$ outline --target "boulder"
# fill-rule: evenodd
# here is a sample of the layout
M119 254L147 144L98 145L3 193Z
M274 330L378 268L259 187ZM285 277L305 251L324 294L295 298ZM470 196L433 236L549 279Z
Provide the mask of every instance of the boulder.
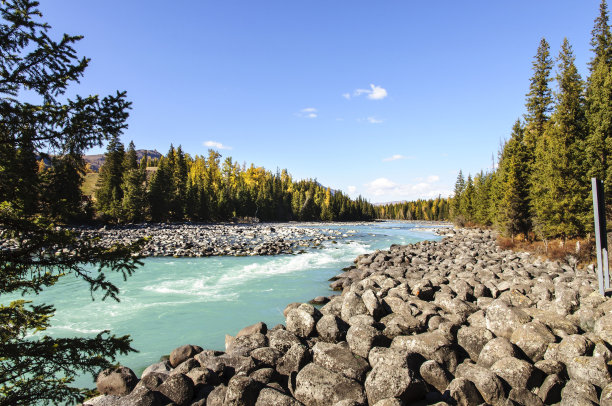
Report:
M563 338L557 349L557 356L561 362L567 363L577 356L587 355L593 352L594 346L593 342L592 342L582 335L575 334Z
M176 374L168 377L156 390L177 405L188 405L194 395L194 386L192 380L183 374Z
M457 341L459 346L463 348L474 362L477 362L480 353L483 348L489 341L493 340L494 336L488 329L484 328L468 326L462 326L457 333Z
M294 344L287 352L283 357L279 359L277 364L276 369L280 374L289 376L293 372L297 372L301 370L311 359L311 355L307 348L300 344Z
M612 406L612 383L610 383L604 387L601 393L599 402L601 406Z
M447 386L447 391L450 397L455 401L457 406L467 406L480 405L484 401L474 383L465 378L456 378Z
M543 379L542 374L531 364L523 360L512 357L505 357L494 363L491 367L491 371L492 371L506 382L513 388L525 388L530 389L535 387L539 387Z
M305 366L297 375L294 395L297 400L309 406L324 406L333 405L342 400L353 400L361 404L365 403L366 399L362 387L357 382L347 378L340 374L332 372L316 364L312 363Z
M176 367L188 359L193 357L199 353L203 350L201 347L193 345L183 345L173 350L170 354L169 361L172 367Z
M233 376L228 383L223 405L226 406L254 406L258 398L260 387L260 383L252 378L245 376Z
M507 339L503 337L499 337L491 340L483 347L479 355L477 364L489 369L494 363L503 358L510 357L517 357L518 353L512 343Z
M329 314L325 314L327 315L323 315L316 325L316 331L319 336L324 340L330 342L337 342L342 341L346 338L346 333L349 327L350 326L337 316Z
M206 399L205 406L223 406L227 390L227 385L219 385L211 392Z
M577 397L590 400L595 403L599 403L599 397L596 388L591 384L577 381L572 379L567 382L565 386L562 390L561 396L563 400L564 399L573 397Z
M348 292L344 297L341 309L341 317L344 321L348 322L351 317L360 314L368 314L367 308L361 297L357 293L353 292Z
M549 329L544 324L534 321L525 324L516 329L512 335L510 341L519 347L532 362L536 362L544 358L544 354L548 348L549 344L555 343L555 337Z
M255 361L258 367L268 367L275 368L277 364L279 359L284 355L281 351L271 347L263 347L253 350L250 354L251 358Z
M369 290L364 291L361 298L369 314L377 320L384 316L385 312L384 308L382 304L371 289L367 289Z
M546 405L558 403L561 399L561 391L565 384L558 374L554 374L546 377L544 381L540 387L537 392L538 396Z
M367 376L365 383L365 390L369 404L374 404L383 399L396 397L407 404L418 401L424 398L427 392L426 384L419 379L411 370L407 368L391 367L382 363L378 363Z
M529 390L525 388L512 388L508 395L508 399L516 404L524 406L544 406L543 401L535 394Z
M232 342L226 350L227 354L231 355L242 356L244 357L249 356L252 351L259 348L266 347L268 344L268 340L266 336L260 333L252 333L254 334L237 336Z
M169 373L169 375L173 375L179 373L186 374L192 369L200 366L199 362L193 358L190 358L180 364Z
M102 394L107 395L112 395L121 396L129 394L134 388L138 382L138 379L134 373L130 368L119 366L120 367L106 369L99 374L96 381L97 390Z
M168 375L171 372L172 368L169 361L167 360L165 361L159 362L151 365L145 369L141 375L141 379L145 377L147 375L151 373L160 373Z
M309 313L300 307L295 309L290 310L287 314L286 320L287 330L293 333L297 336L302 337L308 337L312 335L315 331L316 321L312 314Z
M604 316L599 318L594 324L594 332L603 340L609 345L612 345L612 313L609 313Z
M314 363L330 371L342 374L348 378L355 380L359 382L363 382L366 374L370 367L368 363L364 358L354 355L346 345L342 345L320 342L313 347L313 359Z
M420 375L426 383L440 392L443 393L448 386L452 380L452 377L448 371L443 368L440 364L432 360L428 360L422 364L419 370Z
M485 316L486 328L494 333L498 337L503 337L510 339L514 331L521 326L531 321L531 317L521 310L521 309L510 306L502 300L496 299L487 307Z
M435 331L412 336L399 336L393 339L391 344L391 348L395 348L403 351L421 354L424 358L433 360L444 366L449 372L453 373L458 363L458 357L455 346L448 336L439 331Z
M378 347L373 347L368 356L368 361L371 367L373 368L379 363L392 367L396 367L413 369L417 369L423 361L421 355L417 354L408 353L402 350L394 348ZM420 359L415 360L416 356Z
M296 335L289 331L285 330L274 330L267 333L269 342L269 346L274 348L284 353L286 353L293 345L298 344L302 344L302 342Z
M373 327L365 325L353 325L348 329L346 336L346 340L352 352L366 359L367 358L371 348L375 346L383 346L389 341L380 331Z
M264 385L266 385L273 381L278 379L278 373L272 368L262 368L254 371L248 376Z
M217 386L220 382L218 375L210 369L199 367L191 370L185 375L191 379L194 385L194 390L198 390L202 386L208 385Z
M496 374L488 369L478 365L467 363L463 363L458 366L455 375L457 377L463 377L474 383L480 394L485 401L493 406L504 405L505 393L502 383L496 375Z
M261 334L266 334L268 329L266 324L262 322L261 322L245 327L239 331L236 335L236 339L242 336L246 336L258 333Z
M607 364L602 358L598 357L579 356L574 358L567 363L567 370L569 378L580 382L592 384L602 389L612 381L612 377Z
M118 406L161 406L164 404L163 399L160 393L149 389L143 386L136 388L129 394L120 398L119 402L114 404Z
M295 399L282 392L272 388L267 387L262 389L259 393L255 406L268 406L272 405L277 406L298 406L303 405Z

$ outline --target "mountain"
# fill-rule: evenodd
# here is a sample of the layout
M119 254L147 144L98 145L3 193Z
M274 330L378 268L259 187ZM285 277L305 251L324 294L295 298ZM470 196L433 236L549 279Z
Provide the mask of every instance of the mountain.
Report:
M98 171L103 164L105 160L105 154L97 154L95 155L86 155L82 158L84 158L85 162L89 164L92 171ZM142 159L145 154L152 159L158 159L163 155L156 150L146 150L140 149L136 151L138 160Z

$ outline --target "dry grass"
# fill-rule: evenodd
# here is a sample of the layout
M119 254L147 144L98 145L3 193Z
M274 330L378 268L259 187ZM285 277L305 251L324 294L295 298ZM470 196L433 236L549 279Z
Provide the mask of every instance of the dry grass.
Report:
M513 239L499 236L497 239L498 245L503 249L509 249L515 251L525 251L550 260L564 260L570 257L576 258L580 264L585 264L592 263L595 258L595 242L591 239L579 239L563 240L559 239L546 241L530 241L523 238L515 238Z

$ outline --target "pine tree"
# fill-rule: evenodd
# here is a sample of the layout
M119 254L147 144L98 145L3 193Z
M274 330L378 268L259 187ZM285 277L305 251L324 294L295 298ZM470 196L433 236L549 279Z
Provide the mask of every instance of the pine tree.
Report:
M526 148L523 142L524 130L521 123L518 119L514 125L511 137L505 145L502 151L498 169L498 176L500 199L496 219L496 225L503 235L513 237L519 234L527 235L530 228L529 197L529 188L527 174Z
M550 86L550 77L553 66L553 62L550 56L550 47L546 39L542 38L536 54L535 59L532 63L533 69L533 75L530 80L530 90L527 96L526 104L527 114L525 115L526 125L524 140L527 150L527 158L530 163L533 161L535 149L538 141L542 136L551 111L553 102L552 93Z
M121 216L120 209L123 196L123 192L121 187L123 178L125 149L118 136L113 136L107 146L107 150L104 163L100 169L99 176L97 183L97 189L95 193L96 201L96 207L98 211L114 219L119 219Z
M130 142L123 161L123 169L121 189L123 197L121 203L121 217L122 221L131 222L139 222L144 219L145 207L146 154L141 161L144 165L138 165L137 155L135 148L134 143Z
M461 196L461 213L465 218L467 220L471 222L474 218L474 204L475 190L473 180L470 173L465 184L465 188Z
M589 185L584 164L584 143L586 136L586 124L583 91L584 85L575 66L573 52L566 38L560 51L557 80L559 90L555 95L556 103L554 112L541 142L537 144L532 185L532 211L534 215L534 225L543 238L582 236L589 225Z
M65 95L70 85L82 77L89 60L78 58L72 46L81 37L65 35L57 42L48 35L49 26L41 20L37 2L25 0L7 0L0 3L0 63L2 70L0 85L0 214L0 227L3 239L17 241L15 249L0 249L0 405L67 404L83 400L86 390L73 387L74 376L84 373L96 374L116 360L116 356L132 351L129 337L114 337L106 331L89 338L54 338L42 335L52 322L54 307L49 304L34 305L28 300L8 300L7 296L39 293L69 274L85 281L91 290L106 297L116 298L119 291L105 276L108 270L130 275L139 262L131 256L135 248L116 246L111 250L95 246L93 242L57 225L49 210L40 200L43 185L33 177L32 154L39 155L44 151L55 152L62 156L79 156L86 150L120 134L126 127L129 106L124 93L103 97L91 96L69 99ZM28 167L28 172L23 182L11 177L13 170ZM23 183L28 181L33 190L24 196ZM15 162L20 153L25 153L22 162ZM45 171L35 171L40 175Z
M591 45L594 55L589 63L590 75L587 82L586 95L587 108L586 113L588 128L588 135L585 148L589 170L587 176L604 180L606 189L612 191L612 169L609 162L612 151L612 36L610 30L607 3L603 0L600 6L600 14L596 20L592 34ZM612 199L612 195L608 192L608 199Z
M465 181L461 170L460 170L455 184L454 193L452 203L452 215L453 219L455 219L462 215L463 210L462 209L462 195L465 189Z

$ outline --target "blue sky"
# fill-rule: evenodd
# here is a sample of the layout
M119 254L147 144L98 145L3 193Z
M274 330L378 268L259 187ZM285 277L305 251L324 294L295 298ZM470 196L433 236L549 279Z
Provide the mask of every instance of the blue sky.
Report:
M374 203L450 195L459 169L473 173L488 169L516 119L523 116L532 62L542 36L550 42L552 55L557 56L564 36L572 43L579 72L586 77L592 25L599 12L599 0L415 1L374 1L346 0L301 2L286 0L264 1L191 1L43 0L40 8L55 33L84 34L84 39L76 47L79 54L93 59L81 83L72 90L80 94L106 94L125 89L134 105L122 141L134 141L137 148L156 149L165 154L171 142L193 155L206 153L211 146L225 156L271 169L286 168L296 179L311 178L356 197L359 193Z

